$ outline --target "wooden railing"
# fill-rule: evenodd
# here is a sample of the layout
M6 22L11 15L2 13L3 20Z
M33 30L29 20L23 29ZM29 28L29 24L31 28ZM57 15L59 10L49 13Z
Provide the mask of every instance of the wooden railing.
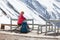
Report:
M26 21L32 21L32 23L27 25L32 25L32 29L34 29L34 20L32 19L26 19ZM10 27L11 25L10 29L12 30L13 21L17 21L17 19L11 19L10 22L11 23Z

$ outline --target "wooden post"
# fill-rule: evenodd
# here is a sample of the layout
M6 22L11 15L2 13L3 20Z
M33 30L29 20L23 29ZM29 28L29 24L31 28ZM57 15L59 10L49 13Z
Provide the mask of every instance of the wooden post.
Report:
M4 25L2 23L1 25L1 29L5 29Z

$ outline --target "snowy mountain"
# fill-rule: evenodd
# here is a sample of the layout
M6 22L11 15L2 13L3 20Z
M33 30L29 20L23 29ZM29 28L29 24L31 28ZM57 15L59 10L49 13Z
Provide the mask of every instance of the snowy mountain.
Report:
M60 10L60 6L59 5L60 5L60 0L2 0L0 1L0 18L1 20L0 20L1 22L0 23L7 23L7 21L10 23L10 21L9 21L10 19L9 18L18 18L18 16L21 11L24 11L25 13L24 15L28 19L29 18L29 19L34 19L35 23L38 23L38 24L45 24L45 22L46 20L50 20L50 19L60 19L60 11L59 10ZM4 21L6 16L7 21ZM2 13L2 11L5 11ZM7 14L5 15L5 14ZM3 21L2 21L3 20ZM4 22L3 21L4 21ZM41 22L42 21L42 22Z

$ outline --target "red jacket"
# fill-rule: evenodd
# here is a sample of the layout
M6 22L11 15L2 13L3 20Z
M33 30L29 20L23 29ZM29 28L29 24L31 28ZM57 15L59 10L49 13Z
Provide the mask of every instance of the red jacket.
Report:
M17 24L22 24L23 21L27 19L22 15L24 14L21 13L18 18L18 20Z

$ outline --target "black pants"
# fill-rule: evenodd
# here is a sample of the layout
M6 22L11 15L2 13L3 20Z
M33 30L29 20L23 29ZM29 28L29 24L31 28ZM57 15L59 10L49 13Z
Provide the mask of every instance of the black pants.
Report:
M23 24L18 24L18 26L13 30L17 30L17 28L18 28Z
M18 27L19 27L23 24L18 24L17 28Z

